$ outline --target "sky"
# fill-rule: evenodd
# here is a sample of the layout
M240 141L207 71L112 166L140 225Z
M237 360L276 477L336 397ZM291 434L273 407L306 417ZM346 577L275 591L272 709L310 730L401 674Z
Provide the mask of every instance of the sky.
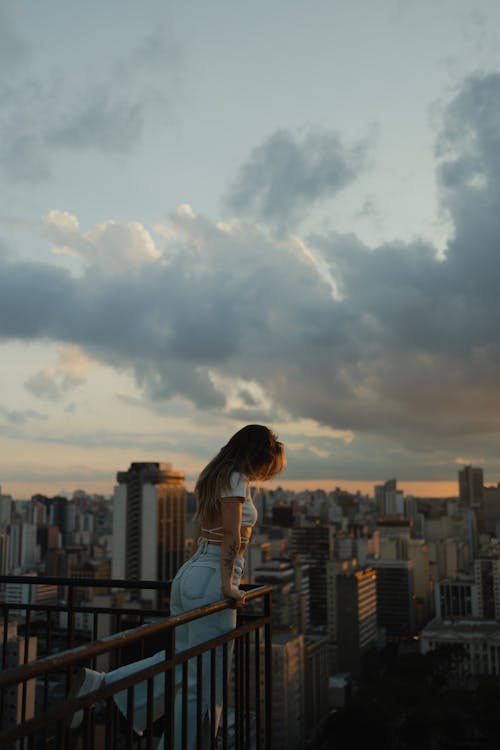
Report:
M169 461L193 483L199 471L237 429L252 421L270 425L287 445L288 466L279 483L291 487L368 489L391 476L416 494L457 494L457 471L464 463L483 466L487 483L500 482L500 293L500 4L495 0L279 0L244 3L231 0L147 0L0 2L0 486L17 498L79 489L111 494L117 472L136 460Z

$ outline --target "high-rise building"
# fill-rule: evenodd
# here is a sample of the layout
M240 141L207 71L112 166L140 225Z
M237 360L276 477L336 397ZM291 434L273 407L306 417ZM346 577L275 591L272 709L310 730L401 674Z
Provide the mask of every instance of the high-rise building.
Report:
M40 561L40 549L37 543L37 530L35 525L17 520L9 526L8 566L10 574L31 569L37 565Z
M31 497L32 511L32 517L36 517L51 526L57 526L62 536L62 540L64 547L73 544L73 536L76 526L76 503L63 496L47 497L43 495L37 494ZM41 504L45 509L45 513L42 520L41 513L35 511Z
M356 560L348 561L333 560L326 563L326 593L327 615L327 633L330 645L336 644L337 640L338 616L337 591L337 585L336 580L338 575L346 571L351 567L356 567ZM337 671L337 664L334 669L331 657L330 659L332 671Z
M272 736L271 747L275 750L300 750L304 749L305 729L304 690L304 636L289 632L274 632L272 640L272 674L273 678L272 697Z
M305 526L291 528L290 540L290 552L293 559L300 555L301 561L309 565L310 593L310 623L313 628L317 627L326 628L327 620L327 562L334 559L335 526L329 524L313 524Z
M363 657L376 646L377 636L377 605L376 574L373 568L365 567L364 569L346 570L336 576L337 594L337 625L338 669L343 672L348 672L358 679L361 673Z
M377 530L379 531L381 540L385 538L395 538L408 539L413 538L413 526L412 521L400 518L385 518L377 520Z
M459 492L460 502L468 507L477 509L482 508L484 499L484 484L483 469L468 465L458 471Z
M65 549L53 549L46 552L44 563L44 572L46 576L64 577L68 577L71 575L70 562L68 554Z
M470 551L471 560L475 558L479 549L479 534L477 518L479 512L475 509L471 508L465 511L465 525L467 537L467 541Z
M133 580L171 580L184 561L185 515L185 502L186 492L183 472L173 471L169 463L132 463L128 471L117 472L118 485L115 489L113 501L113 578Z
M494 536L498 538L500 534L500 483L495 487L484 487L483 504L482 510L479 512L478 523L480 531Z
M8 575L9 550L9 535L5 532L0 532L0 575Z
M336 535L335 555L338 560L350 560L356 556L355 554L356 540L353 536L349 535L345 532L341 532Z
M422 539L409 539L407 545L407 559L413 561L415 596L416 624L417 628L423 627L428 622L434 611L434 607L432 583L430 575L430 556L428 543Z
M51 550L60 548L61 544L61 536L58 526L53 526L44 525L37 527L37 542L40 547L42 560L44 560L48 551Z
M252 544L249 545L245 556L245 573L244 582L253 583L255 582L254 577L255 570L264 563L268 562L272 559L271 550L271 544L265 536L257 534L254 534L252 538Z
M414 589L416 612L416 627L422 627L430 618L434 610L432 595L431 564L429 545L425 540L412 538L411 533L411 526L406 526L406 521L396 521L394 527L392 522L387 522L389 526L379 525L379 529L383 532L380 541L380 557L385 560L413 560Z
M376 505L380 514L383 518L388 517L396 517L404 514L404 497L403 492L397 489L397 479L390 479L382 485L376 485L374 490Z
M273 605L272 610L273 624L276 628L285 627L294 627L304 634L309 628L309 602L310 598L309 585L309 566L297 559L293 563L287 560L271 560L263 563L255 568L254 577L255 584L269 584L273 586Z
M446 619L479 618L479 608L478 585L472 576L461 575L454 578L444 579L438 582L435 587L435 597L436 617Z
M310 743L314 742L318 732L330 709L329 692L328 645L328 638L324 636L306 635L305 640L304 669L305 697L305 727L306 741Z
M474 560L474 580L477 587L479 616L483 618L500 621L500 558L497 556L482 555Z
M2 725L4 730L22 723L23 715L23 690L25 691L24 706L24 721L33 718L35 714L35 696L36 680L32 679L25 682L10 686L4 689L3 698L3 708ZM37 659L37 637L29 636L25 644L25 638L17 636L17 623L10 623L7 627L7 634L5 635L4 626L0 626L0 636L4 644L4 669L10 669ZM20 748L23 741L19 741Z
M13 501L14 503L12 496L4 494L2 494L1 485L0 487L0 530L6 528L8 524L10 524L11 520Z
M377 612L377 625L385 629L387 636L392 637L409 637L414 635L416 629L413 560L371 560L370 565L376 570Z
M410 520L415 522L417 518L418 514L418 503L415 497L411 496L407 496L404 500L404 513L405 519Z
M429 553L430 573L431 579L435 581L445 578L454 578L460 573L470 572L470 549L468 544L462 540L452 538L448 538L443 540L428 542Z
M45 504L39 500L32 499L26 508L26 513L25 520L38 527L47 524L47 508Z

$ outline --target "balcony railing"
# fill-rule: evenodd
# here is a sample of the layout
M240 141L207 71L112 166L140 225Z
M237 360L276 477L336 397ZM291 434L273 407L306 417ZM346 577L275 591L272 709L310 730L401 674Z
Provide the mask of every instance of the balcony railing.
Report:
M58 596L57 603L22 602L23 595L15 602L0 602L0 611L3 615L2 670L0 677L0 747L4 750L49 748L58 749L108 750L135 749L154 750L159 737L164 735L164 748L187 747L188 729L188 663L197 676L197 705L202 701L203 670L208 670L210 687L209 696L211 729L214 736L216 682L220 680L220 663L222 667L223 704L219 733L211 746L223 750L270 750L271 708L271 586L246 587L248 604L232 632L176 654L175 639L179 627L229 607L228 601L223 601L177 616L168 616L169 583L84 579L17 577L0 577L0 584L16 584L21 587L54 586ZM144 662L140 670L69 702L67 696L77 670L84 667L107 671L153 655L162 652L162 658ZM85 600L85 592L97 588L115 592L128 589L159 598L156 605L140 609L133 603L123 606L99 606ZM146 727L141 737L131 728L134 711L134 685L147 684ZM160 718L155 720L153 680L162 682L163 704ZM123 715L116 707L114 696L126 690L126 707ZM79 729L70 729L71 717L81 708L84 719ZM197 747L204 747L200 717L197 721ZM174 719L174 704L180 711L176 725ZM37 658L33 658L37 643L41 646ZM232 643L235 657L229 658Z

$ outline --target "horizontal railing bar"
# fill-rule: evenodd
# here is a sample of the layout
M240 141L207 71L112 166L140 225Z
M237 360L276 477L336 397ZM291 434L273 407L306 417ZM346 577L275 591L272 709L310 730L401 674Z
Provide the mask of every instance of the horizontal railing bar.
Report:
M76 587L80 586L84 587L138 589L165 589L171 587L171 581L135 580L81 578L68 578L44 576L16 576L0 575L0 583L22 583L26 585L48 584L56 586L71 586Z
M177 653L172 656L170 660L174 666L181 664L191 658L232 640L236 640L246 634L257 630L263 627L271 621L271 618L263 616L248 623L242 623L232 630L213 639L201 643Z
M80 605L78 606L60 605L26 604L21 604L0 602L0 611L9 610L20 611L33 611L50 612L63 614L70 613L83 613L90 614L94 613L105 614L116 614L117 607L101 607ZM120 615L128 614L133 615L146 615L150 616L157 615L161 615L162 610L155 608L156 609L119 608Z
M38 676L46 671L55 671L90 659L101 654L116 650L127 644L143 639L147 635L154 635L211 614L233 607L232 601L226 599L179 615L169 616L156 623L149 623L115 634L107 636L92 643L64 651L58 654L45 657L39 660L3 671L0 675L0 689ZM272 586L266 585L250 590L246 590L246 599L250 600L259 598L272 592Z
M270 622L270 617L262 617L249 623L244 623L227 633L176 654L171 658L145 668L114 682L100 686L97 690L85 694L70 703L66 702L38 717L29 720L0 734L0 739L4 742L12 741L25 736L31 732L62 719L78 710L83 709L147 680L161 673L174 669L177 665L227 642L238 639L247 633L260 629Z
M165 660L114 682L100 686L97 690L86 693L70 702L63 702L57 707L38 717L28 720L23 724L0 733L0 739L9 741L26 735L26 730L35 730L44 726L51 722L65 718L68 714L73 714L80 709L88 707L99 701L103 700L138 684L157 674L172 668L172 661Z

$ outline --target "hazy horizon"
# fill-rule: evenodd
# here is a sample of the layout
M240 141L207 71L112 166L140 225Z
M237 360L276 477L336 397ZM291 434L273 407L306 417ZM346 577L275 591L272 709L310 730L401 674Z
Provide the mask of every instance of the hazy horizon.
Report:
M75 491L82 490L91 494L98 494L109 496L113 495L113 485L101 482L87 483L70 488L52 484L47 485L15 482L0 485L3 494L12 495L14 500L29 500L33 494L41 494L49 496L64 495L72 496ZM359 490L361 494L373 497L375 484L383 484L387 479L361 482L354 480L288 480L284 477L261 485L265 489L275 489L279 487L296 492L321 490L332 491L337 487L348 492L355 493ZM444 498L458 497L458 482L447 481L435 482L417 481L411 482L398 482L398 489L404 492L405 496ZM187 479L186 484L188 491L193 491L195 482Z

